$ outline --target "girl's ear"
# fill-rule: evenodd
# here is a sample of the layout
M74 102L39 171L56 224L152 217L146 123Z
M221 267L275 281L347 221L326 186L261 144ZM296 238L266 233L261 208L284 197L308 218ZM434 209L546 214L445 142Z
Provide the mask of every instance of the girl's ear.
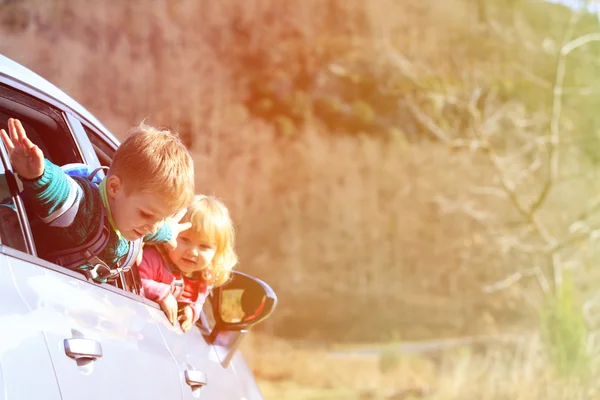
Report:
M123 189L123 185L122 182L118 176L113 175L109 177L108 176L106 184L107 194L107 195L111 197L115 197L118 193L119 191Z

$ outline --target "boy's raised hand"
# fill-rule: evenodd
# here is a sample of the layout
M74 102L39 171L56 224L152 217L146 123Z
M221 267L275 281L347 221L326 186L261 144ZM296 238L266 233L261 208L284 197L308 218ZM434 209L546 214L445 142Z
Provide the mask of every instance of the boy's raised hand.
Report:
M16 119L10 118L8 122L10 136L4 129L0 129L0 134L8 152L13 169L21 178L28 179L34 179L40 177L44 171L44 156L42 151L34 144L30 140L27 136L25 131L20 121Z
M185 214L188 209L182 209L174 216L165 220L165 223L169 225L171 229L172 234L172 238L167 244L171 249L175 249L177 246L177 236L182 232L188 229L192 226L191 222L179 223Z

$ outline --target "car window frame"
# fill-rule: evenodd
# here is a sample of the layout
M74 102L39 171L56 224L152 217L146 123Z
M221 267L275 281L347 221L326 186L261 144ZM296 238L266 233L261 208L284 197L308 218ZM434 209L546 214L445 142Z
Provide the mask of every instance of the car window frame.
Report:
M20 109L29 109L36 113L55 119L65 128L65 135L70 136L73 154L80 161L84 161L84 155L81 150L81 146L74 135L64 110L46 102L42 99L27 92L13 86L9 83L0 80L0 86L7 92L7 96L0 96ZM27 253L37 257L37 253L34 239L23 201L20 196L16 196L11 193L11 198L15 206ZM3 143L0 146L0 157L9 185L16 184L16 177L6 149ZM26 122L31 123L31 119L27 119ZM19 189L13 187L11 191Z
M37 256L32 234L26 214L24 203L20 196L14 196L13 191L19 188L16 188L16 179L12 170L12 166L9 161L9 158L4 145L0 145L0 172L4 172L10 192L12 201L16 208L15 212L18 219L22 237L25 245L25 252L30 253ZM0 237L0 245L9 248L13 248L3 243ZM18 249L13 249L16 251L23 252Z
M20 196L11 196L17 208L17 213L26 245L27 253L0 243L0 253L67 275L71 277L103 288L110 291L144 303L142 296L133 292L122 289L111 284L98 283L88 279L81 273L50 262L38 257L31 228L23 202ZM60 103L54 102L50 103L39 97L36 92L22 90L0 79L0 83L18 94L42 103L53 110L62 120L67 129L67 133L71 135L72 143L75 151L81 162L96 167L100 166L100 162L95 153L92 144L85 131L81 121L70 110ZM12 166L3 142L0 146L0 157L5 173L14 174ZM38 109L39 112L44 112Z

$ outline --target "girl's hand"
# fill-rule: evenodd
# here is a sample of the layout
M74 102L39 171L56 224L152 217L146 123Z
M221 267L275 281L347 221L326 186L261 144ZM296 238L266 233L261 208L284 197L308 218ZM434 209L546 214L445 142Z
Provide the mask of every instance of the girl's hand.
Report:
M10 118L8 124L10 135L8 135L4 129L0 129L0 134L8 153L14 171L22 178L31 180L40 177L44 171L44 156L42 151L34 144L30 140L27 136L25 131L20 121L16 119Z
M165 223L169 225L171 229L172 233L172 238L166 245L172 250L177 247L177 238L180 233L188 229L192 226L191 222L182 223L180 224L179 222L183 217L188 209L182 209L174 216L165 220Z
M177 310L178 306L177 301L173 295L170 294L162 300L159 304L161 308L165 314L170 323L174 326L177 316Z
M184 332L188 332L192 326L193 314L192 308L188 304L180 309L179 314L178 321L180 322L182 331Z

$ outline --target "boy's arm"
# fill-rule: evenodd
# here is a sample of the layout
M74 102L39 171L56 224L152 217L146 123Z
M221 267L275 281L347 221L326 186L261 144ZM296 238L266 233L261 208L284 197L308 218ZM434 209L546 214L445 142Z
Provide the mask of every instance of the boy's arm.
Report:
M53 226L64 227L71 225L79 208L79 204L83 196L83 191L76 181L69 177L59 168L46 159L42 151L30 141L20 121L10 117L8 121L9 134L4 129L0 129L0 135L8 153L13 170L19 175L34 210L44 222Z
M79 209L79 206L83 198L83 191L80 185L72 178L67 175L63 170L46 159L44 159L44 167L42 175L34 179L21 178L25 192L29 198L30 205L43 222L52 226L61 227L67 227L72 224Z
M173 233L171 228L169 224L163 223L160 229L153 234L149 234L143 237L143 241L149 243L166 243L171 241L173 237Z
M186 213L186 209L182 209L174 216L170 218L167 218L157 232L144 236L144 242L165 243L173 250L177 247L177 237L179 233L191 228L191 222L180 223L180 221Z

